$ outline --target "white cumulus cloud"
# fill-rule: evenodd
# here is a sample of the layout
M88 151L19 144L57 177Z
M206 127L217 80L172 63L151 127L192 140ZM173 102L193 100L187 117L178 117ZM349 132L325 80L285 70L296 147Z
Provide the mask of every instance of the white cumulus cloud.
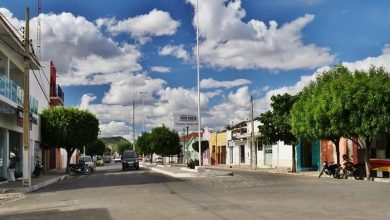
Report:
M335 58L326 47L319 47L314 44L304 44L302 40L302 29L314 19L314 15L307 14L281 26L275 21L271 21L267 24L259 20L252 19L247 22L242 21L246 15L245 11L241 6L241 0L210 0L199 2L200 52L201 63L217 68L252 69L286 70L314 68L331 63ZM187 0L195 7L196 5L196 0ZM195 27L197 24L195 15L192 21Z
M151 71L155 72L164 73L169 73L171 69L169 67L159 66L152 66L151 69Z
M96 24L100 27L105 26L109 32L114 34L125 33L136 39L142 44L143 44L151 40L151 37L156 36L171 35L175 34L177 29L180 25L180 22L173 19L168 12L163 11L154 9L147 14L141 15L135 17L126 19L118 21L112 17L111 19L105 18L101 18L96 20Z
M88 93L89 94L84 94L81 99L81 102L79 107L80 109L84 109L84 110L88 109L90 103L94 101L97 97L95 95Z
M42 40L41 51L42 60L53 60L59 74L58 83L64 86L106 84L117 80L117 74L142 71L142 67L138 61L143 57L137 46L115 42L111 37L105 35L99 27L93 22L89 21L84 16L78 16L64 12L59 14L41 14L41 36ZM0 10L15 27L19 28L23 25L23 21L16 19L8 9L0 8ZM31 28L31 35L34 47L37 45L36 38L36 29ZM33 17L30 22L31 27L36 27L37 21L37 17ZM34 52L38 52L37 47Z
M182 59L186 61L188 60L190 56L188 52L184 49L184 45L167 45L162 48L159 49L159 55L164 56L169 56L167 55L173 56L177 58Z
M201 88L209 89L210 88L229 88L246 85L251 83L252 82L246 79L238 79L230 81L218 81L211 78L207 78L209 79L202 79L200 83Z
M101 124L99 127L101 132L101 136L104 137L121 136L129 140L130 140L131 127L124 122L120 121L110 121L109 123Z

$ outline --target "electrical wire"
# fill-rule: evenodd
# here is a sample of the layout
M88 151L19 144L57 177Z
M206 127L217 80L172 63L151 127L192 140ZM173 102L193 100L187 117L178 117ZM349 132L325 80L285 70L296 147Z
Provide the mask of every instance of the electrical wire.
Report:
M36 80L37 80L39 86L45 97L48 102L49 105L50 103L50 99L48 98L46 93L42 87L42 86L37 77L34 70L32 68L33 74L34 75Z
M0 12L0 14L10 26L11 27L14 29L17 34L19 34L23 39L23 36L19 31L7 18L4 14Z

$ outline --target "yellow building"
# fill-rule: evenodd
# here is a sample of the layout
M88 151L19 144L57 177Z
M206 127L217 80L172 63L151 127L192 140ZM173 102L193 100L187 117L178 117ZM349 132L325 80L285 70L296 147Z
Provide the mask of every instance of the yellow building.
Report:
M221 164L226 164L226 148L227 144L226 137L226 132L224 131L222 132L213 132L210 134L209 145L211 159L211 163L212 165Z

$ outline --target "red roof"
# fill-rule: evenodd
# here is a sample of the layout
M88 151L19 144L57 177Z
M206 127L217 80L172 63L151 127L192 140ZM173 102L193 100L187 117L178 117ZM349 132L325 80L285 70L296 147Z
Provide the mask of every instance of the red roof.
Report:
M197 137L199 136L198 134L200 133L196 132L192 132L187 135L182 135L180 138L180 140L181 142L186 141L190 141L193 137ZM201 134L202 136L202 133Z

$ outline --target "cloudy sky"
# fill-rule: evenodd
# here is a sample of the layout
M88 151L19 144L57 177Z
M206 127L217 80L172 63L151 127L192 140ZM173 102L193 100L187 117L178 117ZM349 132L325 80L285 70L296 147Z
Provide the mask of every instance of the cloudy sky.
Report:
M97 115L101 124L102 136L122 136L129 138L132 131L132 101L136 101L135 123L137 135L144 127L148 130L163 123L173 128L173 113L197 113L196 44L196 23L195 10L196 0L92 0L42 0L41 29L42 48L41 53L42 60L53 60L59 72L58 80L65 93L65 104L89 110ZM272 95L287 92L293 94L297 93L320 72L341 63L352 69L367 69L371 64L390 67L390 5L386 0L373 2L340 0L199 0L200 72L202 127L207 126L215 130L236 122L249 118L250 96L254 97L256 115L269 109L269 100ZM23 24L25 6L30 6L32 41L36 46L37 0L0 0L0 10L17 28ZM175 128L180 131L184 128Z

